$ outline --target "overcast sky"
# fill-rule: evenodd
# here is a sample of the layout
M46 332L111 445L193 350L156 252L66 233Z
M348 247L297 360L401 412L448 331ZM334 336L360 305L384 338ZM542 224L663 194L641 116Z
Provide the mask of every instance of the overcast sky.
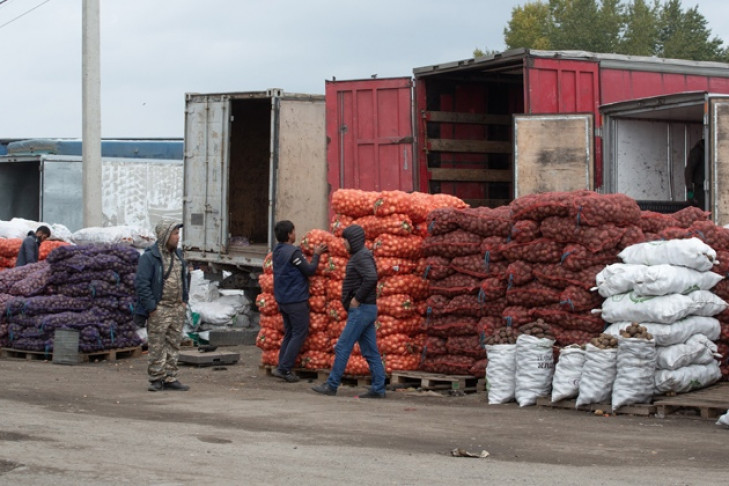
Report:
M274 86L291 92L323 94L325 79L348 79L412 75L413 68L470 58L474 48L504 50L503 31L514 7L528 2L521 0L105 0L101 1L101 112L103 137L183 137L185 92L261 91ZM81 50L82 0L0 0L0 138L81 137ZM698 3L700 12L708 19L712 33L729 43L729 0L683 1L685 9Z

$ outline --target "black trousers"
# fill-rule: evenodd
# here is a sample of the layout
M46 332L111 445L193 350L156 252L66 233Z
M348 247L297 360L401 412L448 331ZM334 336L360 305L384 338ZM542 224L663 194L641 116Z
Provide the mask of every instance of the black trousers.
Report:
M283 317L284 325L284 334L279 355L278 369L284 373L291 371L301 348L308 335L310 319L309 314L309 304L307 300L302 302L283 304L278 304L279 309Z

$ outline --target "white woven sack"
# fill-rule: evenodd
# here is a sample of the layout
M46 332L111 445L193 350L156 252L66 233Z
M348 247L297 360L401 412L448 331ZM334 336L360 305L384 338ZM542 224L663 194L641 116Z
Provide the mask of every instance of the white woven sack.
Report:
M648 322L670 324L696 313L699 305L690 295L674 294L663 296L641 296L629 291L629 293L614 295L608 298L603 302L602 309L597 311L593 310L593 313L599 313L604 320L611 323L626 321L637 322Z
M647 331L652 334L657 346L661 347L684 343L692 336L696 334L702 334L706 336L711 340L717 340L721 332L721 326L719 321L715 318L711 317L691 316L669 325L654 323L640 322L640 325L646 327ZM619 336L619 332L629 326L632 322L618 322L610 325L604 332L614 336Z
M668 392L682 393L706 387L716 382L721 379L721 371L718 362L715 361L706 365L696 364L674 370L657 370L655 377L655 393L660 394Z
M651 265L666 264L684 266L700 271L710 271L716 262L716 251L696 237L688 239L663 240L641 243L629 246L620 252L617 256L625 263Z
M684 343L663 347L658 347L657 351L656 368L663 369L673 370L694 364L711 364L716 358L721 356L717 354L718 347L709 338L702 334L695 334Z
M708 317L717 315L724 311L727 307L727 303L722 299L710 291L706 290L697 290L687 295L695 302L696 306L693 315Z
M516 374L515 398L520 407L536 404L537 398L550 396L554 369L553 349L554 340L523 334L517 337Z
M614 411L623 406L638 403L648 403L652 399L654 390L654 378L656 366L656 348L654 340L619 337L618 342L617 365L617 373L612 391L612 407Z
M724 277L713 272L700 272L691 268L665 264L655 265L619 264L621 263L608 266L596 276L597 289L601 296L606 297L631 291L638 295L651 296L657 296L671 294L687 294L696 290L708 290L714 287Z
M722 425L726 427L729 427L729 409L726 413L719 417L719 418L716 423L716 425Z
M576 407L588 404L597 403L605 403L611 398L612 388L617 372L617 348L601 349L588 343L585 348L585 360L579 386L579 391L576 403Z
M559 358L556 364L552 384L552 393L551 400L553 403L570 398L576 397L579 392L579 387L582 370L585 360L585 351L580 345L572 345L562 348L560 351Z
M502 345L485 345L488 360L486 370L486 382L489 404L503 404L513 401L515 396L516 364L516 344L504 344Z

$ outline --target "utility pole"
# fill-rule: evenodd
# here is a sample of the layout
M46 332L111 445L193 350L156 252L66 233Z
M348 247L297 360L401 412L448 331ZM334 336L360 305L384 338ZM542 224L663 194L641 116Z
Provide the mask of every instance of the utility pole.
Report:
M82 185L83 207L83 227L91 227L102 226L101 163L101 135L100 86L100 0L83 0L82 5L83 12L82 19L82 103L83 107L82 124L82 165L83 181Z

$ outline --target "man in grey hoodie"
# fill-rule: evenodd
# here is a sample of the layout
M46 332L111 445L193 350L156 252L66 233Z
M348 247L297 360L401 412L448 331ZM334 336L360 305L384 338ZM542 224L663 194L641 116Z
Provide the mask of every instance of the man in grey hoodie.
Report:
M348 313L346 325L339 338L335 347L335 360L331 371L326 382L311 388L316 392L326 395L336 395L348 361L355 343L359 343L361 352L368 364L373 382L370 390L358 398L385 398L385 371L376 341L375 321L377 317L376 292L377 282L377 271L373 255L365 246L365 233L362 227L355 224L346 228L342 234L348 251L351 255L347 264L345 278L342 284L342 303Z

